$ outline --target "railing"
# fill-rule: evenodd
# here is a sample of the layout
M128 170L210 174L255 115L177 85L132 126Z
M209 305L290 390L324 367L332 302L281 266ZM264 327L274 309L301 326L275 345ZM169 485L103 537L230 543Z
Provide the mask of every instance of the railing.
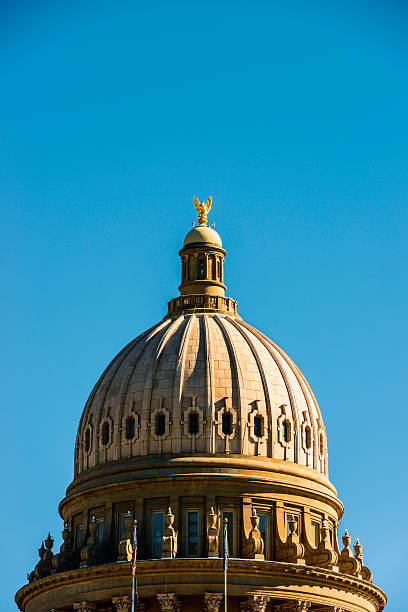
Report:
M231 298L220 296L198 295L187 295L174 298L168 303L168 315L171 316L186 311L196 311L200 312L205 311L212 311L232 314L237 315L237 302Z

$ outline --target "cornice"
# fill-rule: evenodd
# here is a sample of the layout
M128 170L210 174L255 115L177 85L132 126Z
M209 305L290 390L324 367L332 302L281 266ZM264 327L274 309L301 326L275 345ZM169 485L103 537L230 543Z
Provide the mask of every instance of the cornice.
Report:
M256 576L260 578L276 578L291 582L289 584L334 588L363 597L375 603L379 611L383 610L387 600L385 593L378 587L366 581L344 574L317 567L272 561L268 561L237 559L230 559L228 568L231 584L235 584L232 577L245 575ZM130 562L125 562L114 563L73 570L55 574L26 585L17 592L15 599L20 610L24 610L30 601L40 595L64 587L98 581L108 580L112 583L112 578L124 578L130 581ZM138 576L140 588L140 594L143 598L143 578L166 576L166 581L172 576L185 576L186 572L191 576L210 575L221 575L223 571L223 559L167 559L143 561L138 562ZM275 588L263 585L262 592L273 597ZM286 598L290 599L293 595L289 591ZM239 582L245 589L245 582ZM180 587L184 588L181 580Z

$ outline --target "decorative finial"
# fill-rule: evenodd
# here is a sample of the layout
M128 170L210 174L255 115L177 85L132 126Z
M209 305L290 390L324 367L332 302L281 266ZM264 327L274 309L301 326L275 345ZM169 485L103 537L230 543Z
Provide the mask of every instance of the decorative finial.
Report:
M207 220L207 213L211 210L212 202L212 196L209 197L206 202L200 200L194 196L194 204L198 214L198 220L200 225L206 224Z

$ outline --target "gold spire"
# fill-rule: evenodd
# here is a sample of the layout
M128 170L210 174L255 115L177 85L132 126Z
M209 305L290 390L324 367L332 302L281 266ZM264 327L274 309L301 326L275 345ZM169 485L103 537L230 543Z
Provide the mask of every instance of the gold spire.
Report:
M206 224L207 220L207 214L210 210L212 205L212 195L207 200L207 202L201 201L196 197L194 195L194 204L198 214L198 221L200 225Z

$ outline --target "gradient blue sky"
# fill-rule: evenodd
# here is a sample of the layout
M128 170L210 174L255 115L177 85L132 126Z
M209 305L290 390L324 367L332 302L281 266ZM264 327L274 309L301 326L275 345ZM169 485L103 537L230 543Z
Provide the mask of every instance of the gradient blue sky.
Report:
M167 300L176 295L179 278L178 250L194 216L192 197L214 195L212 217L228 251L225 274L229 295L238 300L240 314L285 348L306 375L320 402L328 433L330 475L346 508L342 526L361 541L375 581L389 593L389 612L406 611L405 551L407 502L406 291L408 159L408 12L406 3L389 1L277 2L82 2L2 2L0 8L0 181L4 255L1 310L2 336L2 493L1 611L16 610L12 597L38 559L36 550L51 529L58 551L62 526L56 507L72 477L74 437L82 408L100 372L122 346L165 314Z

